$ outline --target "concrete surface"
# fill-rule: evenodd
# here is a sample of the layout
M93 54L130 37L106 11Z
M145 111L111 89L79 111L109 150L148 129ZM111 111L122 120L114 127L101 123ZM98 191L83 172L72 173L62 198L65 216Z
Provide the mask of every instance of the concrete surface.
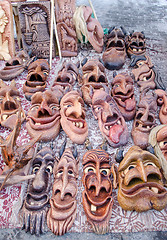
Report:
M92 0L98 18L103 27L119 26L123 26L129 31L133 30L142 31L145 33L148 43L149 50L151 55L154 56L155 62L154 61L155 66L159 69L161 76L164 81L167 81L167 38L167 0L129 0L125 1L119 0ZM123 240L131 240L135 239L140 240L167 240L167 232L149 232L131 233L127 233L107 234L103 236L96 235L92 233L68 233L63 236L59 237L54 236L51 232L45 234L38 238L35 236L31 236L30 233L26 233L19 229L0 229L0 240L18 240L27 239L31 240L38 239L42 240L46 239L48 240L57 238L65 240L69 240L84 239L84 240L91 239L101 240L102 239L109 240L114 240L118 239ZM75 2L79 5L83 4L88 5L88 1L84 0L78 0Z

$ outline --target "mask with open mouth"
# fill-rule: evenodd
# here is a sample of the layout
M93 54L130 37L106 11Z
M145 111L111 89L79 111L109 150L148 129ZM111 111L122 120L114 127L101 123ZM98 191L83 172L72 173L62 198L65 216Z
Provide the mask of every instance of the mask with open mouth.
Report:
M31 137L34 137L38 135L41 135L40 140L45 141L49 141L57 136L60 130L60 109L58 100L53 91L49 90L44 91L46 92L38 92L33 95L31 101L32 106L31 107L28 113L26 126L27 130Z
M128 36L127 36L125 40L126 42L127 53L130 58L133 55L143 55L146 51L146 43L145 36L143 32L133 32Z
M90 150L84 154L83 159L83 170L84 172L82 180L85 189L82 194L83 200L83 204L84 210L88 220L92 226L95 233L100 234L104 234L108 232L108 228L109 222L112 212L113 199L111 195L112 193L112 185L110 177L111 174L109 162L109 156L104 150L98 149L93 149L95 150Z
M27 79L23 86L23 92L25 93L25 97L30 101L33 94L37 92L42 92L44 91L46 86L46 82L49 72L50 68L48 63L47 60L43 59L39 59L29 65L28 70L28 74Z
M116 102L119 109L125 119L125 120L129 121L133 119L136 111L136 103L134 93L133 79L127 74L126 73L122 73L115 76L112 82L112 88L111 93L113 97Z
M47 215L47 224L48 226L55 235L62 235L64 234L71 228L76 216L77 203L76 199L77 191L78 166L78 162L74 153L72 153L71 149L67 148L63 153L57 165L55 165L54 172L54 179L52 197L50 200L50 203L51 207Z
M104 64L104 65L107 69L112 70L116 69L117 70L121 68L124 64L125 62L126 52L125 41L125 37L124 33L122 29L118 29L114 27L110 29L108 35L106 35L106 39L105 42L106 48L104 52L102 57Z
M40 234L45 232L45 224L46 216L49 206L49 194L51 186L52 180L52 175L54 163L55 160L53 151L48 147L44 147L37 153L33 161L32 162L32 173L35 174L35 178L29 181L27 192L23 205L22 209L20 210L20 214L22 217L22 227L26 232L30 231L31 234L36 234L38 237Z
M124 158L120 164L118 169L118 182L119 186L118 193L118 201L121 207L126 210L134 210L140 212L146 211L150 209L162 210L166 206L167 202L167 192L164 186L162 179L162 175L160 171L161 167L158 158L154 155L147 151L143 150L139 146L134 146L129 149ZM117 174L112 174L116 176Z
M21 101L19 92L17 88L16 89L16 84L14 80L12 80L10 85L8 85L4 82L1 79L0 82L0 124L5 127L12 129L14 129L15 126L17 121L19 110L19 109L21 106ZM21 107L21 121L23 122L25 119L25 114L23 109Z
M77 91L71 91L67 93L66 93L61 100L60 105L61 124L62 128L69 137L73 142L79 144L83 144L88 134L88 127L85 119L85 115L84 102L80 95Z
M95 119L98 119L98 122L100 130L102 134L107 140L109 144L113 147L117 147L121 145L125 145L127 143L129 135L127 126L123 117L116 104L114 100L109 94L102 90L98 90L93 94L92 101L92 109Z
M148 144L148 139L150 131L155 127L156 123L155 115L157 110L157 104L156 100L157 98L155 94L148 93L145 91L144 90L140 97L140 100L138 105L138 109L133 123L132 132L132 137L135 145L136 145L142 148L143 149L147 148Z
M94 59L88 60L85 58L82 62L82 76L81 83L82 87L81 88L83 96L83 98L86 104L90 105L91 103L91 98L90 93L92 87L93 91L94 92L99 89L104 89L104 86L108 87L108 82L105 71L105 67L103 65L98 59Z
M155 71L154 66L151 62L151 59L147 56L137 56L133 58L132 57L132 61L130 65L132 67L134 67L135 65L136 68L132 70L132 74L133 73L135 77L135 81L136 81L140 88L140 92L141 92L147 88L154 89L155 89L156 86L155 81L158 81L158 76Z
M160 107L161 106L159 113L159 118L161 123L163 124L167 124L167 94L164 90L160 89L156 89L158 90L155 90L155 92L157 95L157 103Z

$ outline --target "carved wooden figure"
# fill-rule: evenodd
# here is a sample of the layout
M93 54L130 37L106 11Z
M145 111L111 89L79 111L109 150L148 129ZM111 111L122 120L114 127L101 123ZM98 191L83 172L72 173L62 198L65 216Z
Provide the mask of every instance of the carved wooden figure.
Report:
M77 191L78 166L78 162L76 159L76 155L72 152L70 148L66 148L63 154L60 158L57 165L55 165L54 170L54 179L52 197L50 200L50 203L51 207L47 215L47 224L48 226L55 235L62 235L69 231L69 230L72 226L76 216L77 203L76 199Z
M155 90L156 95L157 93L157 103L160 107L161 106L159 113L159 118L161 123L163 124L167 124L167 95L166 91L165 91L161 89L156 89L158 90Z
M77 40L74 23L73 22L73 16L75 9L75 0L55 0L55 7L56 17L58 36L59 38L62 55L64 57L77 56Z
M85 213L87 217L88 222L92 225L93 231L98 234L104 234L108 232L109 228L109 222L112 213L113 199L111 195L112 193L112 184L110 178L111 174L109 162L109 156L104 150L98 149L93 149L95 150L90 150L84 154L83 159L83 177L82 179L84 187L85 188L82 194L83 200L83 205Z
M54 162L55 160L53 151L48 147L44 147L38 152L32 161L31 165L32 169L32 173L35 174L35 178L31 180L29 180L28 186L25 198L23 202L23 205L20 211L20 217L22 221L22 227L27 233L29 230L31 234L34 234L38 236L46 231L45 223L47 212L49 208L50 190L51 189L52 177Z
M134 210L138 212L142 212L151 209L155 209L159 211L165 207L167 203L167 192L164 186L163 182L163 178L160 170L161 168L158 158L150 152L143 150L137 146L132 146L129 150L124 157L120 164L117 172L116 168L112 167L114 179L114 187L119 183L118 196L118 201L121 207L125 210L130 210L130 211Z
M11 2L3 0L5 1L0 1L0 60L5 60L7 61L14 55L15 51L14 35L13 28L13 23L12 8L10 3Z
M31 50L33 55L38 57L39 58L49 58L50 54L50 2L48 1L45 1L41 2L32 2L18 3L18 7L20 24L22 37L23 47L27 52ZM53 56L55 56L55 51L53 46Z
M117 147L121 145L125 145L127 143L129 135L127 126L125 120L122 115L117 106L116 103L112 97L106 92L102 90L98 90L93 94L92 101L92 109L94 116L98 121L99 127L101 132L104 137L112 147Z

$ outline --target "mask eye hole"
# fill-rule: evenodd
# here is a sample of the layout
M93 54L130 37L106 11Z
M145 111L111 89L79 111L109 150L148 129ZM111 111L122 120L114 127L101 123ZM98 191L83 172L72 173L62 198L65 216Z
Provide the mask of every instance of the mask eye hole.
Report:
M136 167L135 165L131 165L129 166L128 167L128 168L124 170L124 174L126 174L131 170Z
M100 169L100 173L104 175L105 176L109 175L110 173L110 169Z
M72 170L68 170L68 174L71 176L74 176L74 174Z
M47 172L52 173L53 171L53 169L51 165L48 165L46 169Z
M63 170L61 169L60 169L57 174L57 177L59 177L63 174Z
M144 163L144 166L152 166L156 167L156 165L152 162L149 161L149 162Z
M84 172L86 173L84 174L89 173L95 173L96 171L94 167L88 166L90 167L85 168Z
M38 171L40 167L38 166L36 166L34 167L32 172L34 173L32 174L36 174Z

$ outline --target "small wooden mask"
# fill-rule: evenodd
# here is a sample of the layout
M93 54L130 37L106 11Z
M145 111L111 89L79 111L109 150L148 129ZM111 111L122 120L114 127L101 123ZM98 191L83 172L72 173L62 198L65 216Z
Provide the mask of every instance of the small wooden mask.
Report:
M164 90L160 89L156 89L158 90L155 90L155 92L157 95L157 103L160 107L161 106L159 113L159 118L161 123L163 124L167 124L167 94Z
M132 132L132 137L135 145L136 145L145 150L148 145L148 139L150 131L155 127L156 123L155 115L157 110L156 95L154 94L148 93L145 91L144 90L140 97L140 100L138 105L138 109L133 123Z
M122 30L114 27L115 28L110 29L108 34L106 37L106 48L104 52L102 57L104 64L105 67L110 70L119 69L124 65L125 61L126 54L125 41L125 36Z
M126 43L127 53L130 58L133 55L144 55L144 54L146 51L146 43L145 36L143 32L134 32L132 33L128 36L126 38Z
M117 147L121 145L125 145L127 143L129 135L127 126L123 117L116 104L114 100L109 94L102 90L98 90L93 94L92 101L92 109L95 119L98 119L98 122L100 130L102 134L107 140L109 144L113 147Z
M58 100L53 91L49 90L47 90L43 92L38 92L33 95L31 101L31 105L32 105L28 113L26 126L27 130L31 137L38 136L36 135L41 135L40 140L45 141L50 141L50 140L55 138L58 134L60 129L60 113L59 104Z
M115 76L112 82L112 88L111 93L113 97L116 102L119 109L125 119L125 120L129 121L133 119L136 111L136 103L134 93L134 89L133 80L129 75L125 73L122 73Z
M75 143L79 144L83 144L88 134L88 128L87 123L85 119L85 115L84 102L80 95L77 91L71 91L67 93L66 93L61 100L60 105L61 124L62 128L71 140Z
M49 72L50 68L48 63L47 60L43 59L39 59L29 65L28 70L28 74L27 79L23 86L23 90L25 94L25 97L30 101L33 94L37 92L42 92L44 91L46 86L46 82Z
M109 222L112 212L113 199L111 195L112 193L112 185L110 177L111 174L109 162L109 156L104 150L98 149L93 149L95 150L90 150L84 154L83 159L83 177L82 179L84 187L85 188L82 194L83 200L83 204L84 210L88 220L92 226L95 233L100 234L104 234L108 232L108 228Z
M66 233L71 227L72 226L76 216L76 210L77 204L76 200L77 190L78 166L78 163L76 159L71 150L69 148L65 150L58 163L54 168L54 179L52 197L50 200L50 203L51 207L48 213L47 218L47 224L48 226L55 235L62 235Z
M137 146L132 146L129 150L120 164L118 170L118 182L119 186L118 193L118 201L121 207L125 210L130 210L130 211L134 210L140 212L146 211L150 209L162 210L167 203L167 192L163 184L159 161L157 157L149 152L144 150Z
M16 84L14 80L13 81L12 80L10 85L8 85L4 82L1 79L0 82L0 124L5 127L12 129L15 127L18 116L19 109L21 106L21 101L19 92L17 88L16 89ZM21 107L21 121L23 122L25 119L25 114L23 109Z
M29 181L28 187L25 199L23 203L23 207L20 211L20 215L22 216L22 227L26 232L30 231L31 234L36 234L38 237L40 234L45 232L45 224L46 216L49 206L49 200L50 196L49 196L52 180L52 175L54 163L55 160L53 151L48 147L44 147L37 153L35 157L32 161L32 173L35 174L35 178Z

